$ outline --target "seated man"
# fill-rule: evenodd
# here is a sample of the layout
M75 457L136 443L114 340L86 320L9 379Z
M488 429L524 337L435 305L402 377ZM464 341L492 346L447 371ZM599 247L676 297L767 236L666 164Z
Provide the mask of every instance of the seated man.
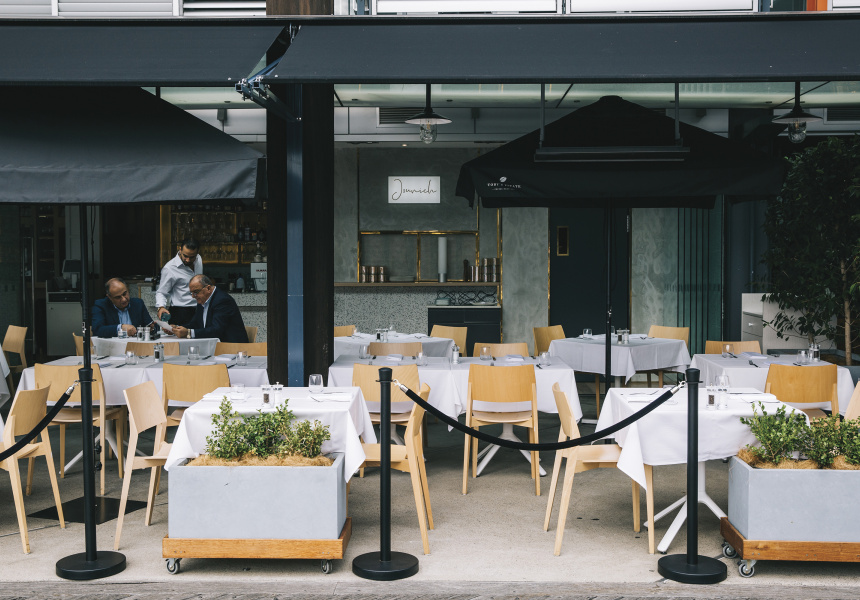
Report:
M249 343L243 320L236 303L230 294L217 289L209 277L201 273L191 278L188 288L197 303L195 315L186 327L173 327L174 334L181 338L218 338L221 342L236 343Z
M137 326L143 325L148 326L153 322L143 301L138 298L130 298L126 283L120 278L112 278L105 283L106 297L96 301L93 308L92 331L95 336L102 337L117 337L119 330L126 330L129 336L137 335Z

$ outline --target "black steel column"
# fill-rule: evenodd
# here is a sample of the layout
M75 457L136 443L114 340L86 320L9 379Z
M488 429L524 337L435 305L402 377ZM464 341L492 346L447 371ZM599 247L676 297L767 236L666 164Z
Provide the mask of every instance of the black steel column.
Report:
M686 505L687 515L687 553L662 557L658 562L658 571L663 577L683 583L700 584L708 584L719 583L727 578L727 566L719 560L698 555L698 390L700 373L699 369L686 369L688 405L687 491Z
M612 303L612 290L611 286L612 276L611 262L612 254L612 241L611 237L613 212L611 208L607 207L604 214L604 229L605 247L606 273L606 311L605 334L605 385L606 395L608 398L608 392L611 386L611 343ZM599 396L599 383L596 392Z

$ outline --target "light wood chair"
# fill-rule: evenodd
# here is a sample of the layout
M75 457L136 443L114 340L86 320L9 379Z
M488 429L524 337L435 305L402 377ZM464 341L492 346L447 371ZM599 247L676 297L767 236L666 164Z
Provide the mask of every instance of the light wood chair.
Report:
M249 343L247 344L239 343L216 342L215 355L230 354L235 354L241 351L245 351L248 356L267 356L267 342Z
M13 379L13 374L20 374L28 367L25 348L26 340L27 327L22 327L9 325L2 344L2 351L7 354L7 361L10 371L7 377L8 381L8 386L11 394L15 394L15 387ZM8 355L17 354L19 364L9 364Z
M412 489L422 538L424 554L430 554L428 534L428 524L430 529L434 529L432 512L422 444L422 424L425 411L419 405L414 405L406 425L405 446L392 445L390 449L390 459L391 469L409 473L411 477ZM362 444L366 455L362 468L367 467L379 466L381 449L380 444ZM420 395L426 401L429 394L429 387L425 384L422 388Z
M347 337L353 335L355 331L355 325L346 325L342 326L334 326L334 333L333 337Z
M371 342L368 346L368 351L371 356L384 356L394 354L400 354L404 356L417 356L418 352L422 352L422 346L421 342L395 343Z
M847 420L854 420L860 418L860 383L859 381L853 393L843 419Z
M490 347L491 356L497 359L502 358L509 354L520 355L527 358L529 354L527 343L523 342L517 343L474 343L472 357L480 357L481 347Z
M839 414L839 408L837 390L837 366L833 364L820 366L797 366L777 364L770 364L765 385L765 392L773 394L782 402L790 404L830 403L832 414ZM821 409L797 407L811 418L821 418L826 415Z
M0 468L9 472L16 514L24 553L30 553L28 530L18 461L25 458L29 459L26 489L26 495L30 496L36 456L45 457L61 528L65 528L63 509L59 493L48 431L46 427L40 434L41 441L33 441L22 448L12 456L0 462ZM19 390L16 394L6 422L0 447L0 451L10 448L16 441L16 437L28 434L45 416L49 391L48 387L32 390Z
M75 345L76 352L76 356L83 356L83 336L75 334L73 331L72 333ZM91 350L91 355L93 352L93 345L91 340L90 346Z
M103 467L100 472L101 495L105 494L105 474L107 465L106 460L108 448L105 438L105 431L109 421L114 421L116 431L118 474L122 478L123 434L125 427L125 409L117 406L106 407L106 395L100 366L93 362L92 402L93 426L99 428L99 441L101 448L100 460ZM36 363L35 368L35 384L37 388L50 388L49 399L57 400L77 379L80 365L48 365ZM81 397L81 388L77 385L66 404L49 424L60 426L60 477L64 479L65 455L65 430L67 425L80 424L82 420Z
M648 336L654 338L672 339L683 340L689 350L689 345L690 327L676 327L652 325L649 330ZM652 373L657 372L659 383L658 387L662 388L664 384L664 371L661 369L653 371L646 371L649 388L651 385L651 377Z
M534 351L536 356L544 352L548 352L550 344L553 340L564 339L565 337L562 325L554 325L556 326L538 327L533 328L534 342Z
M168 404L170 400L193 403L201 400L203 396L220 387L227 387L231 386L226 363L211 365L180 365L165 363L163 367L163 378L162 391L163 411L166 416L166 427L178 425L186 409L177 407L173 412L169 412Z
M467 350L466 344L468 329L468 327L459 327L438 325L434 325L430 333L430 337L446 338L454 340L454 343L460 348L461 356L466 356Z
M761 353L761 347L760 342L756 340L738 341L721 341L707 340L705 347L705 354L721 354L725 345L729 344L733 347L732 352L737 355L743 352L752 352Z
M565 475L557 528L554 552L556 556L560 555L574 474L598 468L616 468L621 450L617 444L601 444L579 446L556 451L543 530L548 531L553 507L555 494L560 473L562 460L566 460L565 467ZM558 441L580 438L580 433L567 396L560 388L557 382L552 388L561 424ZM649 549L649 553L655 554L655 536L653 524L654 509L653 486L653 473L651 465L645 465L646 488L646 505ZM633 530L638 533L641 527L640 518L640 485L632 479L633 521Z
M490 365L471 364L469 371L466 417L465 425L479 430L481 426L495 424L509 424L529 428L529 442L538 443L538 426L535 369L533 365L494 367ZM477 462L478 446L477 441L466 435L464 445L463 484L462 493L467 495L468 469L471 454L472 470L472 478L477 477ZM475 410L473 406L474 401L503 404L515 402L531 402L531 410L512 412L503 412ZM531 476L535 481L535 494L540 496L540 476L538 470L539 453L535 451L531 453Z
M136 356L153 356L155 344L146 342L129 341L126 345L126 351L133 351ZM163 342L164 350L164 356L179 356L179 342L173 342Z
M245 326L246 334L248 339L248 343L255 343L257 337L258 331L258 327L254 326Z
M128 409L130 430L128 451L115 536L115 550L119 549L121 534L133 470L142 469L151 469L146 511L144 524L149 527L151 521L157 481L171 448L171 444L165 442L166 424L167 420L163 408L163 404L153 381L148 381L123 391ZM155 427L154 441L152 454L147 456L137 456L136 451L140 434Z
M368 365L357 363L353 365L352 386L360 388L366 402L380 403L380 386L378 382L380 365ZM410 389L423 391L424 387L420 384L417 364L392 366L392 379L396 379ZM396 386L391 385L391 403L404 402L412 403L411 399ZM394 425L407 423L410 417L411 412L392 412L390 422ZM378 425L381 421L381 416L379 412L370 412L371 422Z

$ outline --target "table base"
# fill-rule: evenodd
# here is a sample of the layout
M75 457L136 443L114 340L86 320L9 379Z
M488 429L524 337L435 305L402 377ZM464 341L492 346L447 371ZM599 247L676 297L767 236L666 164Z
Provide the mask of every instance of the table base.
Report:
M480 475L483 470L492 459L501 447L491 444L478 453L478 458L483 460L478 463L477 475ZM523 441L513 433L513 424L503 424L503 431L499 438L510 441L519 442ZM530 464L531 462L531 453L524 450L519 450ZM547 472L538 464L539 473L541 477L546 476Z

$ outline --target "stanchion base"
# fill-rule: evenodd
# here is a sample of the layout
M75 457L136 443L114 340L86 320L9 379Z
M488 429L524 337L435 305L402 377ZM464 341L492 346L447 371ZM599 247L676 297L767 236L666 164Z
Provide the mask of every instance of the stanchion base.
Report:
M95 561L87 561L85 552L71 555L59 560L56 564L56 573L59 577L70 580L90 580L107 577L122 572L126 566L126 556L120 553L111 551L97 551Z
M727 568L724 563L716 559L699 555L697 559L697 564L690 565L687 561L687 554L677 554L661 557L658 562L658 573L665 578L682 583L695 584L714 584L724 581L727 577Z
M392 581L410 577L418 573L419 563L416 557L406 553L391 551L391 561L380 561L381 552L375 552L367 553L354 558L352 569L354 574L365 579L380 581Z

